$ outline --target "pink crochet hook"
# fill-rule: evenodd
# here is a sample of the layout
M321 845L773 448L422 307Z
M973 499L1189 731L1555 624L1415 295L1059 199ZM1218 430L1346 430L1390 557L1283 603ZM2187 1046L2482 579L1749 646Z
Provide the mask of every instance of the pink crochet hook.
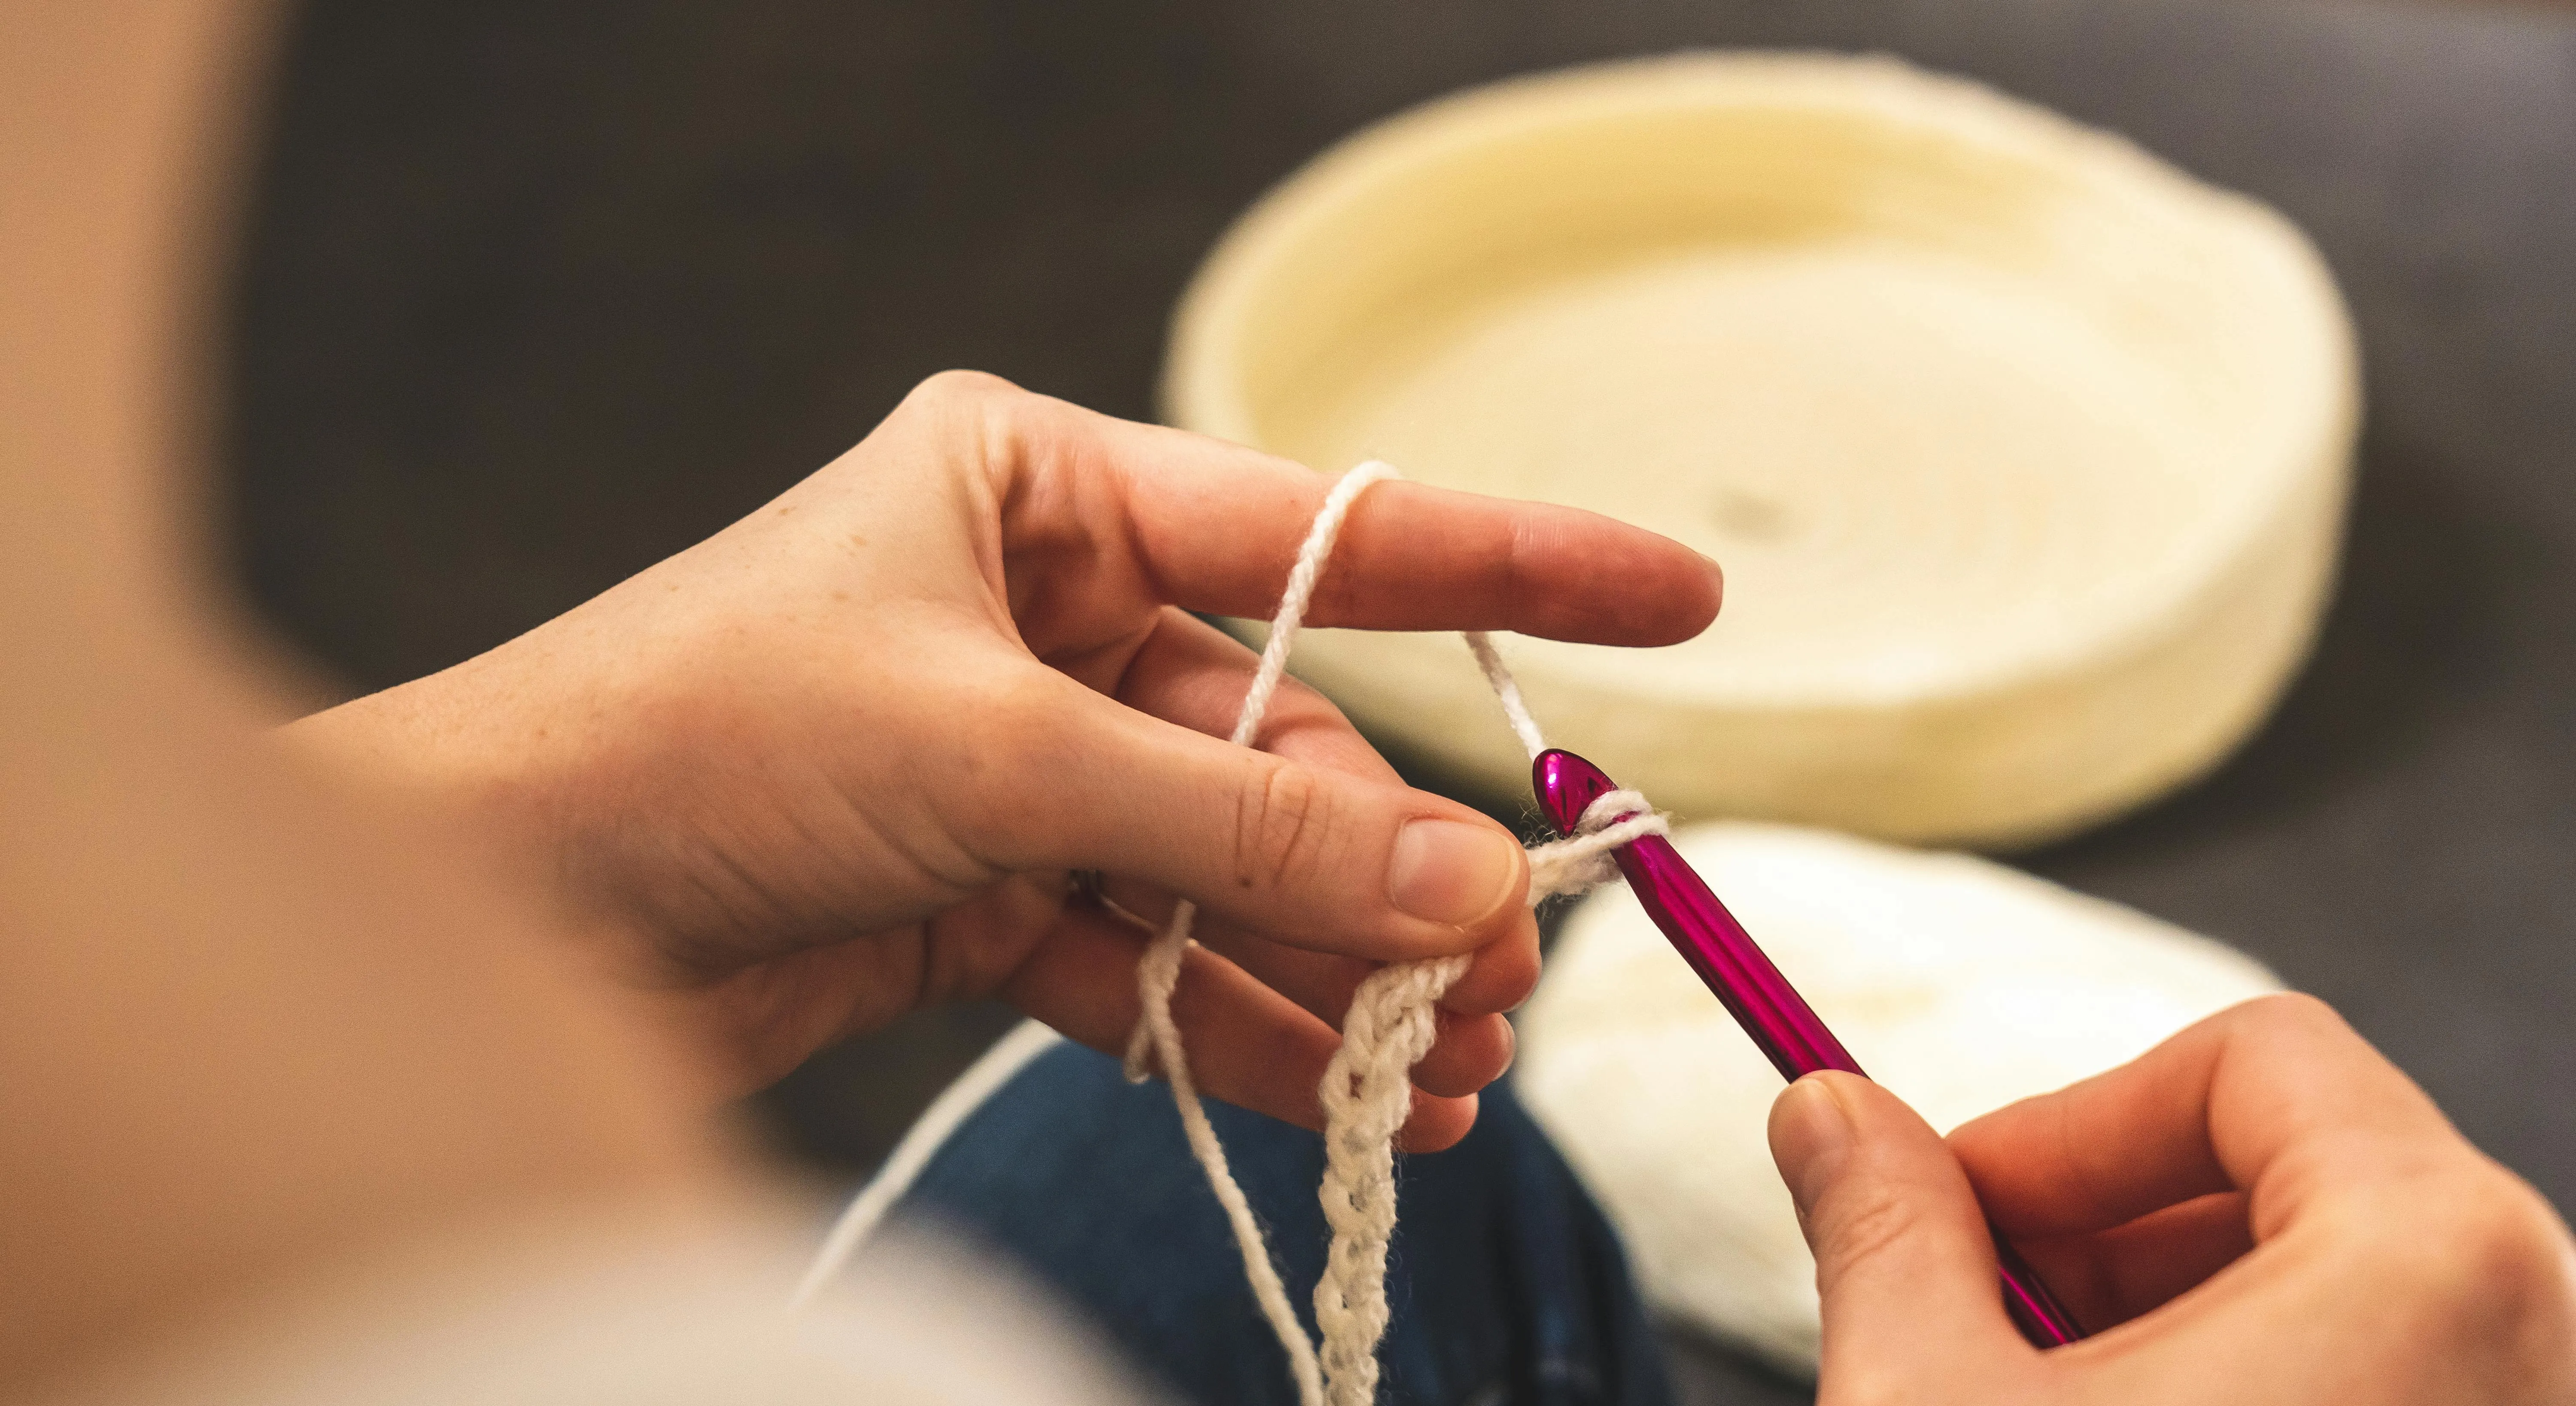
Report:
M1612 851L1612 856L1648 915L1774 1066L1790 1081L1818 1070L1836 1070L1867 1077L1849 1053L1667 839L1650 833ZM2083 1338L2084 1332L2006 1239L1995 1237L2006 1311L2028 1340L2043 1349ZM1562 833L1572 836L1583 813L1596 799L1619 788L1598 767L1567 751L1544 751L1533 765L1534 789L1549 820Z

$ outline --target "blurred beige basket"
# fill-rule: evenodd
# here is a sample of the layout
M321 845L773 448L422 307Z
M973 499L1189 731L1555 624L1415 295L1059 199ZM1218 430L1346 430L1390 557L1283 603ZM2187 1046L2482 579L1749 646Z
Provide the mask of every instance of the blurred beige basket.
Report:
M1507 82L1433 103L1348 139L1276 189L1236 224L1199 273L1177 312L1164 392L1172 422L1335 470L1378 456L1425 482L1584 506L1679 537L1725 563L1729 598L1718 626L1686 646L1638 652L1513 640L1512 661L1549 732L1679 812L1799 820L1894 838L1996 845L2041 840L2139 804L2210 766L2259 722L2304 653L2332 573L2358 401L2352 333L2328 272L2300 233L2262 205L2199 184L2126 143L1968 84L1876 59L1704 54L1615 64ZM1524 786L1525 766L1454 636L1310 635L1299 669L1370 728L1506 790Z

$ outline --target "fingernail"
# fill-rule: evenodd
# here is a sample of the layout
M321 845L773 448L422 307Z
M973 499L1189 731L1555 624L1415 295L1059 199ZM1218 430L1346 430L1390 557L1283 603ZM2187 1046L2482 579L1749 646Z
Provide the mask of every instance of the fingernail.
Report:
M1485 917L1502 905L1522 863L1518 846L1509 836L1489 828L1452 820L1418 819L1404 825L1395 843L1389 870L1389 897L1397 909L1419 919L1463 927Z
M1808 1075L1791 1084L1775 1104L1769 1123L1769 1139L1774 1156L1803 1219L1842 1163L1854 1139L1854 1126L1827 1081Z

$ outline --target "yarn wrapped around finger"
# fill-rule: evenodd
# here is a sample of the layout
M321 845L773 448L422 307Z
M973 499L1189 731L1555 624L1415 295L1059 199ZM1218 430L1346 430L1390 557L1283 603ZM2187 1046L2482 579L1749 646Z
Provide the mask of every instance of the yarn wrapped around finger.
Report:
M1196 913L1185 899L1148 947L1137 968L1142 1016L1128 1043L1126 1076L1140 1083L1159 1069L1169 1083L1188 1143L1228 1218L1256 1300L1287 1354L1302 1406L1374 1406L1379 1375L1375 1351L1389 1324L1384 1271L1397 1212L1393 1143L1411 1108L1411 1071L1436 1040L1436 1003L1472 964L1470 953L1389 965L1360 982L1344 1019L1343 1040L1320 1085L1326 1159L1319 1197L1332 1236L1325 1269L1314 1295L1320 1350L1299 1323L1260 1229L1202 1107L1170 1006ZM1352 505L1373 484L1401 476L1383 462L1370 461L1345 474L1325 497L1291 569L1257 669L1230 737L1238 745L1251 745L1281 679L1313 593ZM1610 852L1642 835L1667 833L1670 823L1633 790L1604 794L1587 809L1573 836L1530 848L1530 902L1586 891L1619 876ZM1547 746L1508 668L1484 632L1466 632L1466 643L1501 705L1506 721L1533 761Z

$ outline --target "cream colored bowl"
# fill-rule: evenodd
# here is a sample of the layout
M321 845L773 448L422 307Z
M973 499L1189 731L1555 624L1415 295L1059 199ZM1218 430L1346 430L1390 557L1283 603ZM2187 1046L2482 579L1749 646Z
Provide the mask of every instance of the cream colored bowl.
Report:
M2200 184L2127 144L1971 85L1880 60L1708 54L1615 64L1508 82L1429 104L1348 139L1272 192L1229 232L1189 288L1175 321L1164 396L1172 422L1336 471L1375 456L1426 482L1586 507L1679 537L1726 566L1724 616L1702 639L1656 652L1515 640L1507 650L1549 735L1684 814L1782 818L1907 839L2004 845L2058 834L2158 795L2212 764L2259 721L2305 651L2332 571L2358 401L2352 333L2327 271L2299 232L2263 206ZM1524 785L1525 765L1455 638L1322 631L1301 649L1299 669L1366 725L1506 789Z

